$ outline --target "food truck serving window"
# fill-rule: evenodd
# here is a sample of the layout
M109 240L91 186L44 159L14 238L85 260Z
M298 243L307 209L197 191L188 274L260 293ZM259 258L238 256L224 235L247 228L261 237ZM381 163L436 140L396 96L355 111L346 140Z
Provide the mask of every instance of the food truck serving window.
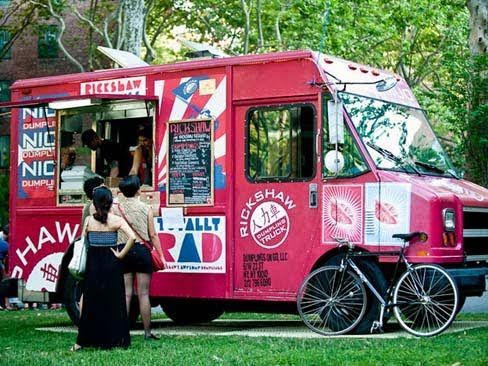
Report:
M58 159L58 204L77 205L85 202L87 198L83 188L83 183L88 179L98 176L104 179L106 185L110 187L117 187L121 178L130 174L139 176L143 189L153 190L154 182L153 140L154 132L154 102L127 100L104 101L99 104L86 107L60 110L57 135Z
M247 115L248 138L247 149L247 173L249 178L254 181L283 181L304 180L314 177L314 135L315 115L313 106L300 104L275 107L252 108Z

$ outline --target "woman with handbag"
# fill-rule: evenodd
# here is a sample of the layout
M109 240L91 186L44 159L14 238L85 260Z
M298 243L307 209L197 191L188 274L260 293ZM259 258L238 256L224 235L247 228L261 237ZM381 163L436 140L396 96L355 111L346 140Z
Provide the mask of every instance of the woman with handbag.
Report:
M95 189L93 193L93 202L96 212L91 216L87 217L83 231L88 248L84 278L83 299L83 308L80 319L76 344L70 350L77 351L84 347L93 347L105 349L116 347L127 348L130 344L129 324L128 320L125 300L123 270L122 260L127 254L135 242L135 236L132 230L128 225L126 221L110 212L113 200L111 191L106 187L102 186ZM117 245L117 231L123 232L127 239L123 248L119 251Z
M136 244L129 252L124 261L124 274L127 311L129 312L133 290L134 280L134 275L137 282L137 292L141 317L143 322L144 330L144 339L149 340L159 338L151 332L151 307L149 297L149 292L150 282L153 270L153 261L149 247L153 247L156 253L152 253L160 260L162 265L161 269L165 268L165 262L159 239L154 227L154 219L151 207L139 200L140 188L140 179L133 175L124 178L119 185L119 189L127 199L114 207L114 213L119 215L126 220L128 224L133 230L136 236ZM118 243L126 241L125 233L119 232Z

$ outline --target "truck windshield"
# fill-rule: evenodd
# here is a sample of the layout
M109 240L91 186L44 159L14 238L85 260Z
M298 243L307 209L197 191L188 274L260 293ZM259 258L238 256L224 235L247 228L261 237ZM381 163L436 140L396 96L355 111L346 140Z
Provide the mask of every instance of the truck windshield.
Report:
M449 175L453 176L453 168L451 163L431 128L422 110L364 97L345 93L341 93L345 108L360 136L377 166L382 169L396 170L418 174Z

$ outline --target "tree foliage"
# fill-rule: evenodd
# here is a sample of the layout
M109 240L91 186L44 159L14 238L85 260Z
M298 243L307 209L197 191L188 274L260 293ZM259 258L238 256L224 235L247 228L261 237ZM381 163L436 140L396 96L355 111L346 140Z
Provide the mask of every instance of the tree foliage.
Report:
M11 8L23 22L30 23L36 16L51 17L60 22L67 12L74 12L85 26L92 46L87 56L89 69L99 68L100 64L94 51L96 45L132 50L136 55L140 49L147 62L166 62L182 57L183 53L168 45L178 36L213 45L223 49L230 54L258 53L277 50L310 49L390 70L399 74L411 85L455 162L468 170L468 176L481 184L488 185L488 163L482 158L487 157L487 139L486 52L488 41L488 6L486 0L333 0L127 0L90 0L89 6L79 7L82 2L71 0L30 0L18 2L15 9Z

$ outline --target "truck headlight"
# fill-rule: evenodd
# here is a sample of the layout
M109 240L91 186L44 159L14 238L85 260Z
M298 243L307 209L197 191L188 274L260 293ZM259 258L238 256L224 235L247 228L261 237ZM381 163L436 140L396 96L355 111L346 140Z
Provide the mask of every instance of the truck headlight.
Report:
M453 209L444 209L443 212L443 216L444 230L447 232L452 232L454 231L456 226L455 221L455 213Z

